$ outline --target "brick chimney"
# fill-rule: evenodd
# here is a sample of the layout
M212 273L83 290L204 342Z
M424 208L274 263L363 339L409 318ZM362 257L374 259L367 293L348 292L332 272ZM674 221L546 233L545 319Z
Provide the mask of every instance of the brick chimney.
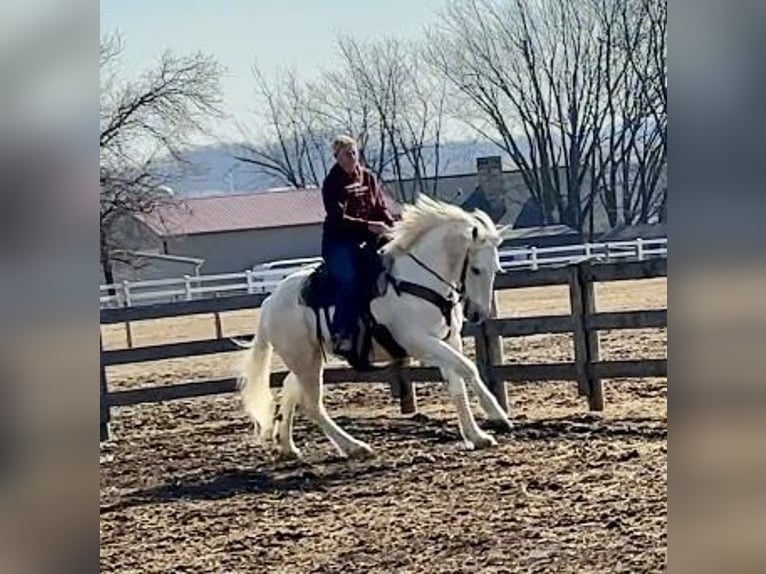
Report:
M478 181L478 185L493 208L494 212L501 214L507 212L506 197L503 181L502 160L500 156L489 156L487 157L477 157L476 162Z

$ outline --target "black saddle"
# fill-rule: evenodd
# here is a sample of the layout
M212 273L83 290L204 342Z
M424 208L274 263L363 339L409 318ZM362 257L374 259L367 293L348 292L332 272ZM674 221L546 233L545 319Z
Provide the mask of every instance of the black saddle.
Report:
M375 320L370 310L370 304L376 298L385 294L388 284L388 266L377 253L367 257L361 274L362 290L357 320L357 327L353 341L353 350L342 357L357 371L375 370L379 368L372 365L369 358L373 340L377 341L395 360L407 357L406 351L396 342L388 329ZM321 345L323 341L320 323L320 313L324 313L326 324L331 325L329 310L334 304L335 285L331 275L323 261L306 279L300 293L300 303L314 310L317 321L317 337Z

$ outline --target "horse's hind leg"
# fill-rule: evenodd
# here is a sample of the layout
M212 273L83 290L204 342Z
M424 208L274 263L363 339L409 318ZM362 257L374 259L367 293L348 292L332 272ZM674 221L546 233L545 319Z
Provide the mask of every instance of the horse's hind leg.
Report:
M338 426L326 411L323 402L323 388L321 358L313 370L296 373L299 380L301 392L301 405L307 417L317 424L334 445L342 456L354 457L371 455L372 450L367 444L354 438Z
M279 405L275 417L277 445L280 456L284 458L300 458L300 452L294 444L292 435L293 429L293 423L296 405L300 397L300 383L295 373L289 372L283 383L283 388Z

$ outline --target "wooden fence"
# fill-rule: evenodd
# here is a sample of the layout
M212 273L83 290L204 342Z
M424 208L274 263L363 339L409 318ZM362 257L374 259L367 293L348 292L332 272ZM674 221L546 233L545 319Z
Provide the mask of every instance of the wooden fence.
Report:
M571 314L518 318L491 318L480 325L466 325L462 336L475 338L476 363L490 389L507 411L506 382L572 380L577 382L579 395L587 398L590 410L604 410L602 379L629 377L667 377L667 359L641 359L614 361L600 361L598 330L661 328L667 326L667 309L618 312L597 312L593 283L667 277L667 260L663 258L641 261L590 265L587 261L566 267L507 273L496 278L496 290L557 285L569 285ZM230 339L220 338L220 328L216 328L219 338L114 350L101 349L100 401L101 406L100 427L102 440L109 438L110 408L233 392L236 388L236 379L229 378L117 391L109 391L105 367L174 358L204 355L240 350ZM159 304L149 306L101 309L101 325L133 321L258 308L267 295L257 294ZM546 364L506 364L503 359L502 338L553 333L573 333L574 362ZM414 382L441 381L439 369L430 367L409 367L396 372L385 370L361 374L346 368L326 369L324 382L388 382L404 413L414 413L417 407ZM278 384L287 373L272 373L272 385Z

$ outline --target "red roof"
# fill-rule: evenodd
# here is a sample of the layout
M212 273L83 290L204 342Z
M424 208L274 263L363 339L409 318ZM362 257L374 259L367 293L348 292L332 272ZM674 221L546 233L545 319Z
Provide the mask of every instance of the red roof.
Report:
M151 214L141 216L141 220L160 236L187 235L315 224L319 224L324 220L325 212L320 188L295 189L290 187L259 192L226 194L202 197L185 198L176 206L168 205ZM400 210L400 206L384 193L392 212L396 213Z
M319 188L295 189L289 188L256 193L234 194L189 198L185 198L176 206L166 206L151 215L142 217L143 221L161 236L186 235L314 224L321 223L326 216Z

